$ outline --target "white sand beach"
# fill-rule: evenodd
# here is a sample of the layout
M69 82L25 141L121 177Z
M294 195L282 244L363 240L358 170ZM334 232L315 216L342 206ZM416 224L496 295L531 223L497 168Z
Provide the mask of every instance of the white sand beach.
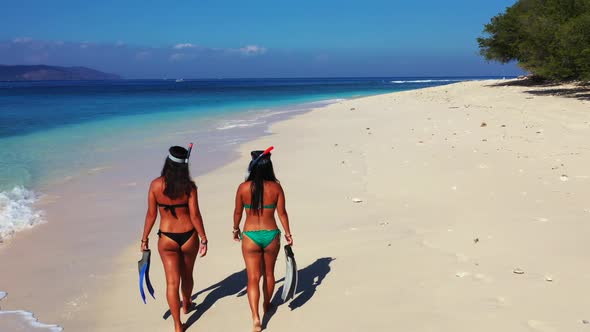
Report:
M234 194L248 164L249 151L274 145L273 159L277 175L285 190L300 278L298 292L293 302L282 304L268 322L267 331L583 331L590 328L590 298L584 295L590 281L589 250L585 240L590 232L590 95L554 96L556 87L503 86L504 81L475 81L343 101L273 125L269 135L238 147L241 158L195 179L199 187L200 203L210 244L208 256L197 261L195 275L196 311L182 317L190 323L188 331L250 331L250 313L244 290L246 282L240 246L231 239ZM137 290L137 264L147 188L153 174L142 168L133 179L107 179L121 185L105 199L103 191L80 194L79 190L106 180L97 176L64 195L76 200L65 210L47 203L47 211L52 220L71 220L83 200L96 196L96 204L87 212L98 225L104 217L121 224L121 229L104 229L97 226L91 238L79 238L64 248L62 255L43 255L43 246L76 238L76 234L63 234L64 223L56 222L39 227L0 250L0 259L4 264L1 281L17 296L3 300L2 309L27 307L45 322L60 324L68 331L172 331L173 323L162 318L167 309L163 269L156 248L156 230L152 231L152 278L157 298L143 305ZM100 237L130 242L124 253L110 253L99 264L106 266L104 274L73 280L61 270L56 273L50 266L68 267L76 276L92 269L71 249L77 246L101 247L101 243L90 243ZM43 269L19 281L19 273L32 268L24 263L34 252ZM64 304L59 297L64 284L77 291ZM156 149L145 159L160 166L162 151ZM277 280L284 275L284 258L281 254L276 268ZM196 151L195 165L203 157Z

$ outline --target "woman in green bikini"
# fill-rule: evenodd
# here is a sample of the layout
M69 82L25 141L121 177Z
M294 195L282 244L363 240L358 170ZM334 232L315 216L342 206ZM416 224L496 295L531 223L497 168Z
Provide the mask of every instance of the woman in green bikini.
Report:
M253 330L257 332L262 330L259 312L260 284L260 279L263 278L263 312L266 313L270 305L270 301L274 291L275 283L274 268L280 248L280 233L274 215L276 210L285 232L285 238L288 244L292 245L293 241L289 226L289 220L285 205L285 198L283 190L275 176L269 150L251 152L252 160L249 167L249 174L246 181L239 186L237 190L235 204L233 230L233 237L236 242L242 240L242 250L248 278L247 292L253 320ZM244 209L246 210L246 217L244 227L243 237L239 227Z

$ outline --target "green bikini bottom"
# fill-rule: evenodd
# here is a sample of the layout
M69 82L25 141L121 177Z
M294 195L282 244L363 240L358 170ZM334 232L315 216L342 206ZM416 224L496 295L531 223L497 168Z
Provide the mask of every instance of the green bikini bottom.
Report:
M272 230L262 230L250 231L246 231L242 232L256 244L263 249L267 247L277 236L281 233L279 229Z

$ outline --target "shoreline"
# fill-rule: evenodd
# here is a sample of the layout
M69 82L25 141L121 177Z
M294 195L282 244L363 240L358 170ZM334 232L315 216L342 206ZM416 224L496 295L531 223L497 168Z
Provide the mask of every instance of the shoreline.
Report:
M502 208L501 187L487 181L481 188L494 187L489 193L473 187L468 195L462 191L474 184L447 179L464 171L471 182L479 183L482 176L522 176L537 168L534 164L508 172L494 157L511 166L515 162L509 154L519 149L517 161L530 161L530 154L540 153L538 146L531 152L519 139L533 141L561 128L552 123L538 131L553 113L532 114L527 103L543 108L544 104L532 100L538 98L550 104L567 104L578 110L583 101L524 94L522 87L487 87L486 81L474 81L423 89L390 93L341 101L273 123L259 136L241 143L231 160L205 174L195 173L209 238L216 240L208 257L197 262L195 292L214 284L217 290L199 295L196 302L204 305L195 327L225 328L248 327L247 301L238 288L244 277L239 248L233 245L224 223L231 224L229 203L233 202L233 192L247 164L245 152L268 145L277 146L273 159L288 196L290 214L293 220L310 220L310 206L323 211L313 225L293 223L298 235L295 251L305 278L304 289L296 308L288 313L282 305L271 327L290 332L288 324L308 319L316 323L327 320L309 311L321 310L331 319L337 319L337 310L349 313L340 303L351 300L374 301L380 306L370 309L386 316L393 310L414 314L388 300L387 296L404 298L416 311L422 304L430 315L438 310L452 314L437 306L427 305L428 294L415 288L413 277L426 289L444 293L455 289L457 280L491 286L494 280L502 280L512 293L518 293L499 270L525 269L542 270L525 255L518 267L511 267L486 256L496 252L485 247L484 259L471 251L474 239L480 244L491 242L503 233L513 233L510 225L494 226L491 222ZM166 303L163 297L163 274L158 257L154 256L152 277L157 299L146 306L138 301L135 260L139 259L136 246L129 246L121 250L112 248L99 264L109 267L109 271L89 275L91 282L79 280L88 291L67 301L65 315L56 310L41 317L42 322L54 323L47 316L63 317L67 330L117 331L154 328L169 329L170 322L157 318L165 312ZM112 229L101 227L100 215L91 216L93 228L76 226L72 233L92 231L95 239L113 237L119 242L129 240L122 235L137 233L143 225L144 189L140 183L152 179L144 168L132 179L116 177L109 179L121 185L103 192L88 190L80 197L81 186L66 194L73 206L92 200L102 215L120 220L122 234L113 234ZM376 255L378 261L392 261L404 267L407 275L392 274L391 268L361 264L369 275L378 274L409 286L409 294L396 286L382 294L359 282L362 278L351 265L360 254ZM55 261L55 257L45 256L43 248L52 248L52 239L63 236L57 231L30 237L41 251L38 260ZM323 174L329 186L318 192L306 189L302 180ZM547 207L537 216L525 216L535 223L551 225L555 212ZM317 289L323 291L323 287L309 282L309 278L326 281L327 293L334 301L321 296L321 304L310 301ZM63 260L64 266L78 273L90 265L78 257ZM394 323L369 315L374 322L364 321L365 325L380 330L390 329ZM442 278L449 286L422 276L432 271L428 264L447 272ZM161 158L152 152L137 163L152 166L157 171ZM508 322L543 326L540 313L531 323L513 314ZM420 326L401 320L407 329L422 330L438 321L429 320ZM86 182L100 185L109 170L92 175ZM480 264L489 258L487 271L471 271L474 259ZM565 181L558 179L557 184L584 181L580 170ZM469 209L450 199L453 195L474 203ZM472 197L474 193L492 201L493 210ZM443 320L443 330L458 330L452 321ZM83 237L69 245L72 249L87 245ZM468 227L463 218L469 215L480 222ZM533 195L530 189L510 198L522 199ZM227 318L224 309L241 312L242 316ZM277 264L277 280L281 277L283 260L280 255ZM442 217L443 225L428 223L428 218L436 220ZM459 300L474 300L459 290ZM339 328L362 327L350 321ZM536 188L536 182L528 179L523 186ZM494 134L481 136L480 131L493 128ZM396 185L390 189L381 179L389 179ZM123 200L104 196L113 191ZM461 212L452 219L448 214L454 209ZM520 127L521 122L534 124L530 129ZM490 303L507 304L491 296ZM410 292L418 293L418 299L408 299ZM198 152L196 163L207 160ZM413 263L404 259L406 255L417 258ZM503 119L505 127L489 118ZM66 213L56 205L55 215ZM526 234L527 228L519 224L519 232ZM46 300L47 292L34 294ZM359 198L364 202L352 204L352 198ZM476 208L488 212L491 216L483 216ZM438 212L421 211L435 206ZM326 237L334 240L331 244L322 243ZM511 110L506 114L497 114L503 108ZM520 210L517 215L522 218L528 212ZM7 298L0 305L15 303ZM390 248L400 253L385 254ZM314 202L326 202L319 209ZM495 153L488 145L498 145ZM152 244L158 242L152 231ZM442 170L432 169L438 163ZM376 246L384 241L390 245ZM433 189L427 180L437 185ZM432 178L435 172L441 179ZM443 198L437 203L434 196ZM315 174L311 165L318 167Z

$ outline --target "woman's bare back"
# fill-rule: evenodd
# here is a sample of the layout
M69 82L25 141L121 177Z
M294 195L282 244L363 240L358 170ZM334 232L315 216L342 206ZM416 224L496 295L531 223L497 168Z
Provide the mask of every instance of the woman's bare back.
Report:
M262 209L261 214L257 214L252 208L246 208L246 218L244 228L245 231L249 230L276 229L277 225L275 217L275 210L279 211L284 208L284 200L282 187L279 183L272 181L264 181L263 201L262 204L264 208ZM238 190L239 194L239 198L242 206L247 207L252 204L251 185L252 181L248 181L241 184Z
M160 230L164 232L171 232L180 233L188 231L194 228L190 218L190 211L188 206L180 206L188 203L190 198L185 195L176 199L171 199L164 194L165 182L163 178L159 177L152 182L153 194L158 205L158 209L160 216Z

